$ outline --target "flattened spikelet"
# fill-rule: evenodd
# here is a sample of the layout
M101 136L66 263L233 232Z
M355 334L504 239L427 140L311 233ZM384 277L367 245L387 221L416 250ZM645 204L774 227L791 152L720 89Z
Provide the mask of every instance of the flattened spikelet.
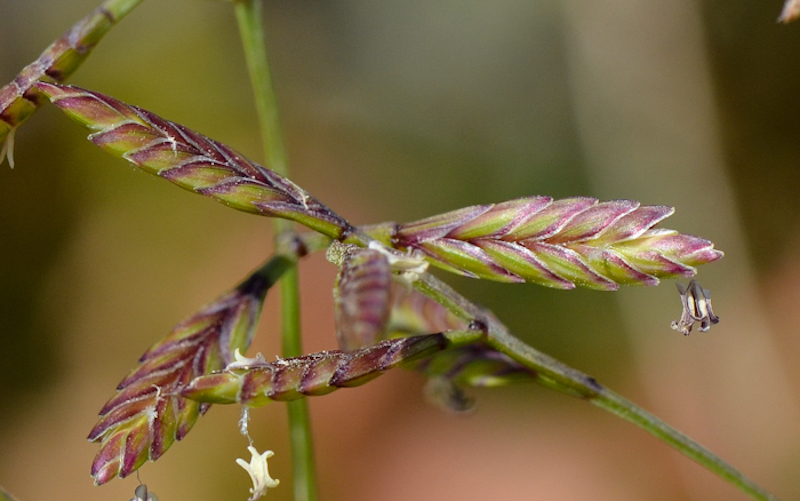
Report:
M696 273L695 266L716 260L724 256L710 241L670 230L654 229L655 225L673 213L673 208L664 206L641 206L638 202L627 200L598 201L592 198L580 197L557 200L541 196L532 196L495 204L468 207L415 222L398 225L392 223L364 228L375 237L401 250L413 249L420 251L437 267L466 276L506 282L529 282L561 289L569 289L580 286L601 290L616 290L619 285L657 285L660 278L691 277Z
M346 221L311 196L291 181L249 160L225 145L143 109L123 103L109 96L75 87L40 82L36 88L69 116L93 132L88 138L107 152L125 159L147 172L164 178L183 188L209 197L241 211L293 220L332 238L339 238L349 226Z
M234 350L245 350L250 343L261 309L268 284L261 275L255 274L237 288L214 301L175 327L169 335L151 347L139 360L140 364L118 385L116 395L107 402L100 412L100 420L89 434L89 440L101 444L90 471L97 485L106 483L116 476L124 478L136 470L147 460L156 460L177 440L184 438L200 415L206 412L209 405L186 399L179 394L180 390L196 377L222 369L233 360Z
M186 397L202 402L221 403L238 403L253 407L262 406L272 400L284 401L327 394L340 388L359 386L368 382L392 368L424 358L447 348L449 344L447 338L441 334L431 334L382 341L374 345L347 353L342 351L327 351L298 357L267 362L262 358L250 359L231 364L222 372L196 378L181 394Z

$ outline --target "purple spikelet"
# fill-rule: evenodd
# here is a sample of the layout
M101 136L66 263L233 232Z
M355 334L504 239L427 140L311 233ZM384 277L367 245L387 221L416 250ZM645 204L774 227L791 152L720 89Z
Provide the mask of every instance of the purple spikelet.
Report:
M220 403L238 403L253 407L262 406L272 400L286 401L304 397L324 395L341 388L358 386L367 383L392 368L424 358L449 347L448 339L441 333L380 341L372 346L350 352L336 351L327 351L299 357L267 362L262 358L240 360L231 364L222 372L197 378L181 392L183 396L203 402Z
M593 198L580 197L557 200L542 196L533 196L496 204L472 206L411 223L397 225L390 223L365 229L374 236L399 249L414 249L420 251L436 266L466 276L508 282L530 282L561 289L571 289L578 285L600 290L616 290L619 285L657 285L660 278L691 277L696 273L695 266L716 260L724 256L710 241L671 230L655 229L655 225L672 214L674 208L663 206L641 206L638 202L627 200L599 201Z
M109 96L75 87L40 82L36 88L69 116L92 131L89 139L111 154L121 157L148 172L166 179L185 189L210 197L233 208L247 212L293 220L332 238L339 238L348 227L347 222L291 181L249 160L225 145L143 109L123 103Z
M336 333L340 348L346 352L369 346L381 339L385 333L391 307L392 271L387 258L380 252L370 249L355 248L344 257L338 276L334 292L335 303Z
M261 275L255 274L237 288L214 301L175 327L169 335L151 347L139 360L140 364L118 385L116 395L107 402L100 412L100 420L87 437L93 442L99 441L101 445L92 465L91 473L97 485L104 484L116 476L125 477L135 471L147 460L156 460L177 440L184 438L200 415L206 412L209 406L182 397L178 392L196 377L222 369L233 360L233 351L246 349L251 340L269 283Z

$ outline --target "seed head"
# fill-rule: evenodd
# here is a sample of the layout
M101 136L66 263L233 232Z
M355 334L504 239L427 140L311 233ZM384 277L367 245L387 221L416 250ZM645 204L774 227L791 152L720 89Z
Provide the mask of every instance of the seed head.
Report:
M339 238L349 225L343 219L311 196L291 181L247 159L227 146L173 122L163 119L152 113L102 94L74 87L39 82L36 88L69 116L92 131L88 138L107 152L125 159L149 173L165 178L183 188L212 198L233 208L247 212L293 220L332 238Z
M179 394L180 389L194 378L223 368L232 361L234 350L245 349L250 343L261 309L268 284L260 275L255 274L237 288L214 301L175 327L168 336L151 347L140 359L140 365L119 384L117 394L108 401L100 412L100 419L87 438L92 442L99 441L102 445L93 462L91 473L98 485L108 482L115 476L125 477L139 468L148 459L155 461L176 441L186 436L199 416L208 410L209 405L186 399Z
M272 400L285 401L295 400L307 396L318 396L330 393L340 388L360 386L374 379L390 369L428 357L447 348L450 344L442 333L385 340L371 346L350 352L336 351L326 351L298 357L267 362L262 358L231 364L224 371L196 378L182 390L182 396L202 402L230 404L237 403L253 407L263 406Z
M672 207L660 206L641 206L638 202L627 200L600 202L593 198L580 197L557 200L542 196L533 196L496 204L472 206L411 223L397 225L390 223L364 229L374 236L397 248L419 250L435 266L466 276L508 282L530 282L561 289L571 289L578 285L600 290L616 290L619 285L657 285L660 278L695 275L695 266L719 259L724 255L708 240L653 227L674 212Z

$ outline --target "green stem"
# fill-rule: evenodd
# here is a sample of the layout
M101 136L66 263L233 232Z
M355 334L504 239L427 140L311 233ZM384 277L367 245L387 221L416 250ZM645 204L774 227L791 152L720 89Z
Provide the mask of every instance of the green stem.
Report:
M732 466L687 436L626 399L602 386L593 378L527 345L511 334L504 325L491 314L475 305L440 280L426 273L415 285L417 289L443 305L460 318L475 323L484 328L487 344L536 372L538 381L546 386L590 401L597 406L638 426L713 472L756 500L767 501L778 501L776 497L749 479Z
M478 307L432 275L426 273L415 284L416 288L441 304L457 316L484 330L486 343L536 372L538 381L546 386L590 401L597 406L638 426L700 464L755 499L763 501L777 501L777 498L756 484L720 458L690 438L626 399L605 388L592 378L527 345L514 336L490 313ZM286 165L274 97L269 79L260 26L252 20L253 16L260 18L260 9L253 0L237 0L237 11L241 26L250 27L241 29L245 45L258 45L261 59L250 61L256 56L247 55L252 74L261 73L260 78L252 77L259 98L259 113L265 133L265 143L269 149L270 167L284 175ZM292 422L292 442L295 449L305 448L308 454L304 457L295 452L295 469L310 467L313 474L309 428L294 427L294 420L308 419L305 412L293 412L290 406L290 418ZM299 356L299 339L284 333L284 357ZM356 228L345 237L345 242L365 246L373 237ZM287 318L297 315L298 311L294 305L284 303L283 311ZM289 230L291 223L278 220L279 234ZM315 487L312 481L306 494L316 496ZM295 499L311 499L303 496L296 485ZM246 36L246 30L252 36L256 34L257 43ZM284 325L299 328L299 324L285 323ZM299 483L300 478L296 472L295 483ZM285 282L284 293L289 289ZM303 403L305 399L296 402Z
M288 167L276 99L269 68L264 38L263 19L263 8L260 0L235 0L235 10L255 98L265 152L266 166L284 177L288 177ZM288 409L293 466L294 501L315 501L317 497L316 472L310 420L307 401L305 399L287 403ZM302 355L300 326L299 286L297 268L293 267L284 276L281 281L282 313L282 354L285 359ZM276 242L279 247L293 241L294 227L290 221L275 218Z
M26 66L14 81L0 88L0 163L2 163L5 153L9 152L9 163L13 164L11 152L15 129L28 119L45 100L32 98L39 94L33 86L37 81L44 80L62 82L74 73L107 32L144 0L106 0L89 14L72 26L66 33L47 48L36 61Z
M262 138L264 145L266 166L284 177L288 177L288 167L282 132L278 112L277 101L272 82L266 50L263 25L263 8L260 0L235 0L235 9L252 86L254 90L257 112L262 133Z
M600 394L591 399L592 403L642 428L657 438L668 444L730 483L754 499L766 501L778 501L778 498L759 486L732 466L690 438L624 398L604 388Z
M110 13L115 18L115 22L117 22L139 4L144 0L107 0L100 6Z

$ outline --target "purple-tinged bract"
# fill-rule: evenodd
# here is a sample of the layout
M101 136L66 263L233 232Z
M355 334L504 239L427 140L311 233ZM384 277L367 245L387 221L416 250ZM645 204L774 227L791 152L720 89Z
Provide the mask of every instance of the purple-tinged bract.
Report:
M125 477L135 471L147 460L156 460L177 440L184 438L200 415L206 412L209 405L186 399L180 395L180 390L195 378L223 368L232 361L235 350L244 350L249 346L269 284L265 278L256 273L238 287L214 301L175 327L168 336L151 347L139 360L140 364L117 386L117 394L108 401L100 412L100 419L88 436L91 442L99 441L102 445L92 465L91 473L98 485L106 483L116 476Z
M392 271L388 260L385 255L376 250L370 249L355 248L345 256L338 275L334 292L335 305L336 334L341 350L348 352L374 344L384 336L391 308Z
M449 347L448 339L441 334L429 334L381 341L374 345L347 353L342 351L328 351L292 358L268 362L261 358L238 361L231 364L222 372L196 378L182 392L183 396L202 402L219 403L238 403L252 407L262 406L272 400L284 401L327 394L340 388L360 386L379 376L388 370L432 355Z
M397 225L391 223L365 228L373 236L396 248L420 250L431 263L443 269L466 276L506 282L530 282L561 289L571 289L578 285L600 290L616 290L619 285L657 285L660 278L691 277L696 273L695 266L717 260L724 255L709 240L653 227L674 212L670 206L641 206L638 202L627 200L599 201L593 198L580 197L557 200L541 196L531 196L497 204L467 207L412 223Z
M123 158L150 173L164 178L183 188L209 197L241 211L293 220L332 238L339 238L349 227L346 221L311 196L291 181L249 160L225 145L143 109L123 103L109 96L75 87L40 82L36 88L69 116L92 131L88 139L110 153Z

